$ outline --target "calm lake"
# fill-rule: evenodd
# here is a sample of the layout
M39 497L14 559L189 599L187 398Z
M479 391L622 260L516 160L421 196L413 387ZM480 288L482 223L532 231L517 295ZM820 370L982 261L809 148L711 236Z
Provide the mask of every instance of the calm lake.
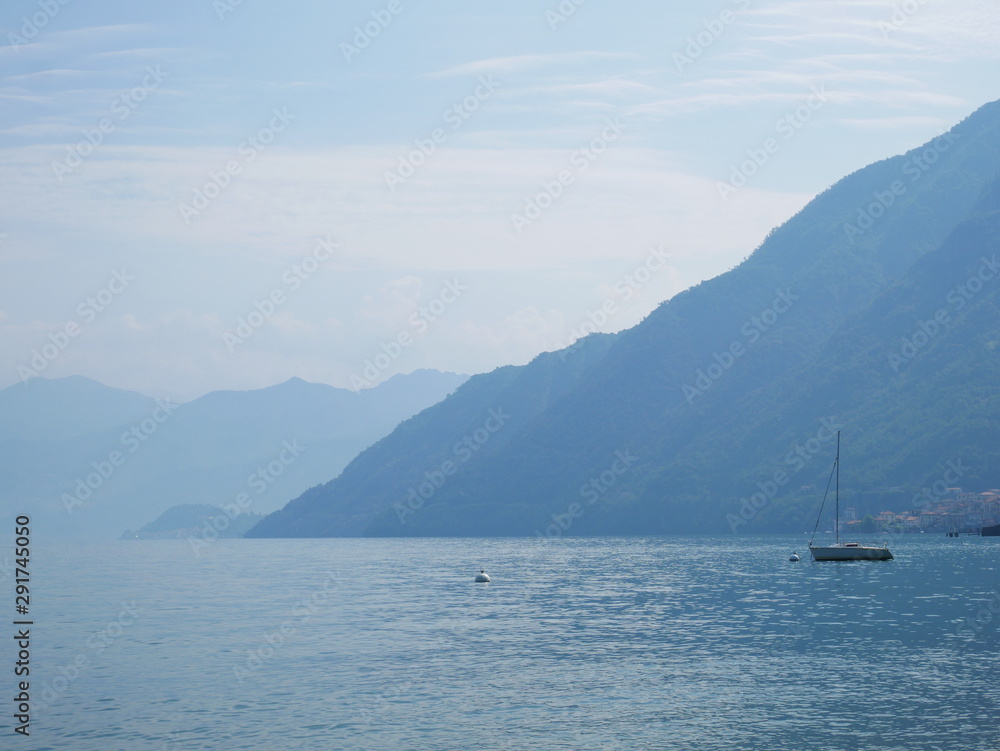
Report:
M946 538L938 534L890 538L895 561L813 563L803 538L795 536L535 539L368 539L216 541L196 554L186 542L128 541L91 546L37 547L32 559L31 737L13 735L11 698L4 712L4 748L69 751L297 750L656 749L990 750L1000 749L1000 538ZM472 582L481 566L493 577L489 585ZM804 559L796 564L786 560L794 548ZM8 666L16 654L8 636Z

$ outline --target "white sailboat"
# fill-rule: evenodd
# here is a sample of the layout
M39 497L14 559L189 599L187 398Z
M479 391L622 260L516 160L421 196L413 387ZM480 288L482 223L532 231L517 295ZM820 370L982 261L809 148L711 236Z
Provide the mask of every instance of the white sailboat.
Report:
M824 498L813 534L809 544L809 549L815 561L881 560L890 560L894 558L884 542L883 547L865 546L855 542L841 542L839 536L839 474L840 452L840 431L837 435L837 451L834 466L834 473L836 478L835 497L836 501L835 518L835 543L830 546L814 546L813 541L818 527L826 497L826 492ZM827 492L829 488L828 481Z

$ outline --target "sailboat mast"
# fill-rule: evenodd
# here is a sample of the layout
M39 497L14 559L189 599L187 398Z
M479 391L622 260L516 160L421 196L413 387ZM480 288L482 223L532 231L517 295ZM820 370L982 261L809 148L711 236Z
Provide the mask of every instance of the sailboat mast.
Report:
M840 431L837 431L837 438L836 469L835 502L835 540L839 545L839 475L840 453Z

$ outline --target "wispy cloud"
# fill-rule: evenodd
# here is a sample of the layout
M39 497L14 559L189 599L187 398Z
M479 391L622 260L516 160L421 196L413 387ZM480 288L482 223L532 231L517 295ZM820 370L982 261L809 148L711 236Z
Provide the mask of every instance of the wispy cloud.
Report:
M5 209L3 254L4 345L38 346L32 320L59 324L66 300L87 292L78 271L101 275L124 259L141 267L145 287L58 365L128 386L116 373L127 369L145 382L252 386L297 375L342 384L421 296L455 270L487 280L461 301L480 313L446 319L399 367L434 366L466 371L524 359L561 343L565 331L617 276L615 261L666 241L678 268L657 278L627 326L674 292L730 267L817 192L848 172L922 142L995 96L985 76L1000 53L1000 7L985 0L907 2L918 10L900 17L898 0L769 0L719 3L585 3L557 33L549 33L542 6L406 10L347 66L336 48L368 14L331 3L306 7L245 3L221 24L208 2L197 7L134 4L127 15L138 23L108 24L110 9L71 3L27 45L2 47L1 204ZM234 358L221 345L221 332L276 282L262 270L285 267L328 232L342 244L337 264ZM829 99L752 181L725 203L716 185L787 116L798 111L815 87ZM509 220L569 168L574 179L529 230L517 235ZM250 162L237 152L242 142L263 132L275 108L286 107L297 119ZM570 159L596 140L608 118L620 117L628 129L582 172ZM734 10L731 22L680 71L675 58L717 18L723 6ZM111 109L159 63L170 75L133 109ZM197 190L216 196L190 224L177 211ZM389 191L385 176L405 159L418 166L405 183ZM480 75L501 84L489 100L472 97ZM60 183L52 163L85 153ZM456 128L442 114L470 103ZM102 137L93 130L108 116L116 127ZM226 165L236 158L240 173L227 178ZM291 37L275 32L279 23L298 31Z
M169 47L141 47L128 49L93 52L86 55L84 59L110 61L120 64L123 59L133 58L151 60L165 60L182 54L190 58L193 54L200 55L205 53L189 48Z
M111 24L52 31L46 34L45 41L49 43L64 46L73 46L99 43L103 44L112 38L116 39L155 32L157 27L151 24Z
M933 128L944 129L954 124L943 118L913 115L915 116L858 118L839 118L838 122L850 127L872 130L897 130L907 128L929 129Z
M579 52L524 55L479 60L466 63L428 74L429 77L448 77L477 75L485 73L511 73L546 68L568 67L598 62L629 61L640 59L636 54L623 52L581 51Z
M29 85L48 84L61 79L91 79L103 72L94 70L59 68L61 69L48 69L22 74L5 76L4 80L12 82L22 82Z

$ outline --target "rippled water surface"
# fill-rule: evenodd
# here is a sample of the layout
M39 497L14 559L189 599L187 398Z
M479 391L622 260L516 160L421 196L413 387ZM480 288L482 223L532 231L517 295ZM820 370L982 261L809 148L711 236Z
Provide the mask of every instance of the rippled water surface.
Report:
M33 558L32 735L16 747L65 751L229 749L367 749L472 751L478 749L928 749L995 750L1000 748L1000 540L922 535L894 540L891 562L813 563L800 538L505 539L217 541L196 556L186 542L114 542L101 547L39 549ZM492 575L490 585L472 582L481 564ZM804 561L786 561L796 545Z

